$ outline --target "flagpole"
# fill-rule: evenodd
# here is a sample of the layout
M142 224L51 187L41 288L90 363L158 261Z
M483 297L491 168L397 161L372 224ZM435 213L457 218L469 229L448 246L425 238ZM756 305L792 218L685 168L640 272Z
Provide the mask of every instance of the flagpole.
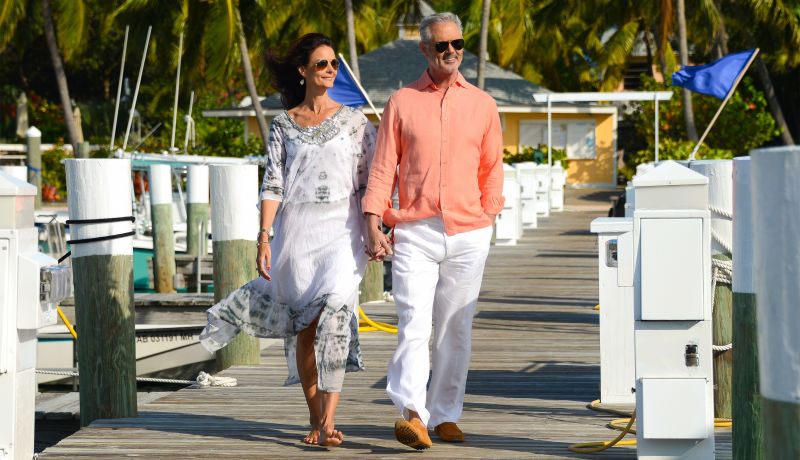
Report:
M367 93L362 86L358 78L356 78L347 62L344 57L340 52L339 55L340 60L348 72L353 78L353 80L358 88L361 92L374 112L380 123L381 117L376 108L370 99Z
M738 76L736 80L712 119L701 137L691 153L689 157L689 161L694 161L696 154L713 125L721 113L721 112L733 94L741 80L761 50L756 47L754 52L743 69Z

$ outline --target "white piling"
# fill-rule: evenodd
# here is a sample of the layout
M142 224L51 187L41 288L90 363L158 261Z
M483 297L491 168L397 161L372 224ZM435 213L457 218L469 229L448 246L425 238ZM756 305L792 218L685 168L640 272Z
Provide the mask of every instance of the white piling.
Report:
M731 255L732 238L733 182L733 164L731 160L703 160L690 162L689 168L709 178L709 207L711 211L712 249L712 255L725 254Z
M213 231L213 247L214 287L215 301L219 301L231 292L256 277L256 241L259 227L258 198L258 167L254 165L213 165L209 167L211 190L211 212ZM238 364L256 364L260 363L258 340L242 333L225 347L217 352L217 360L219 367L223 369Z
M207 243L209 212L209 168L205 165L189 165L188 170L187 197L187 254L196 255L207 255Z
M85 426L95 419L133 416L137 415L134 312L133 293L133 235L109 240L71 245L76 319L80 336L79 356L80 368L80 405L81 425ZM131 164L129 160L113 159L67 159L66 165L69 217L71 221L93 219L123 218L132 216ZM125 220L111 223L70 223L70 237L72 241L132 233L132 221Z
M760 383L766 458L800 458L800 355L800 243L800 147L782 147L751 151L752 199L756 284Z
M688 162L689 168L709 178L708 193L708 205L711 212L711 255L713 259L713 275L714 282L713 303L713 339L715 347L714 360L715 416L719 418L732 418L732 394L733 350L729 346L733 342L732 319L731 269L730 264L732 249L733 176L733 165L731 160L704 160Z
M152 227L154 256L153 261L153 271L155 292L164 293L174 292L174 277L176 272L174 242L174 234L172 214L172 180L171 167L167 165L151 165L149 169Z
M733 313L732 330L736 349L733 355L732 404L732 417L735 421L732 428L733 452L733 459L761 460L765 458L764 449L761 410L762 406L759 391L757 316L757 302L755 294L754 247L753 232L753 213L751 197L751 161L749 157L741 157L733 160L734 187L733 192L734 211L733 220Z

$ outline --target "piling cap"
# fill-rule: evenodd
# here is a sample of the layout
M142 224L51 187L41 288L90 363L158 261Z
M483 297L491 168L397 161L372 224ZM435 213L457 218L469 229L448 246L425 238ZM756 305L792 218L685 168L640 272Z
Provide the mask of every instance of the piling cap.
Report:
M37 190L35 186L20 180L8 174L0 172L0 196L35 196Z
M708 184L708 178L674 161L669 160L663 162L653 169L642 175L637 177L633 181L633 186L637 188L644 187L664 186L673 185L699 185Z

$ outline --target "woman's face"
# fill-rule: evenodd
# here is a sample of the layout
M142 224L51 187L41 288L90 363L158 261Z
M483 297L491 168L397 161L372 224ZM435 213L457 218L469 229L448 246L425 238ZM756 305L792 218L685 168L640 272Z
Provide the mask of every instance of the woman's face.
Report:
M299 68L299 71L304 78L308 88L332 88L338 69L339 63L332 48L326 45L321 45L314 50L311 54L307 65Z

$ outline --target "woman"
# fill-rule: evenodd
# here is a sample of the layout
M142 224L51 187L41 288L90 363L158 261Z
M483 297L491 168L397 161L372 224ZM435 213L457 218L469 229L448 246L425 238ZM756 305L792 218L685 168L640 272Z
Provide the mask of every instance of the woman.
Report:
M311 431L304 439L305 443L332 446L342 444L343 434L335 428L334 419L345 372L363 369L358 340L355 312L359 285L366 266L360 200L365 190L374 147L375 129L361 112L336 102L326 93L333 85L339 64L330 39L320 34L309 34L300 38L282 59L270 55L267 61L276 88L286 109L271 122L267 164L260 196L261 223L258 238L257 268L260 276L236 291L208 311L209 322L200 339L211 351L224 347L240 330L258 337L284 337L289 375L286 384L300 382L309 408ZM274 230L273 240L269 241L269 228Z

